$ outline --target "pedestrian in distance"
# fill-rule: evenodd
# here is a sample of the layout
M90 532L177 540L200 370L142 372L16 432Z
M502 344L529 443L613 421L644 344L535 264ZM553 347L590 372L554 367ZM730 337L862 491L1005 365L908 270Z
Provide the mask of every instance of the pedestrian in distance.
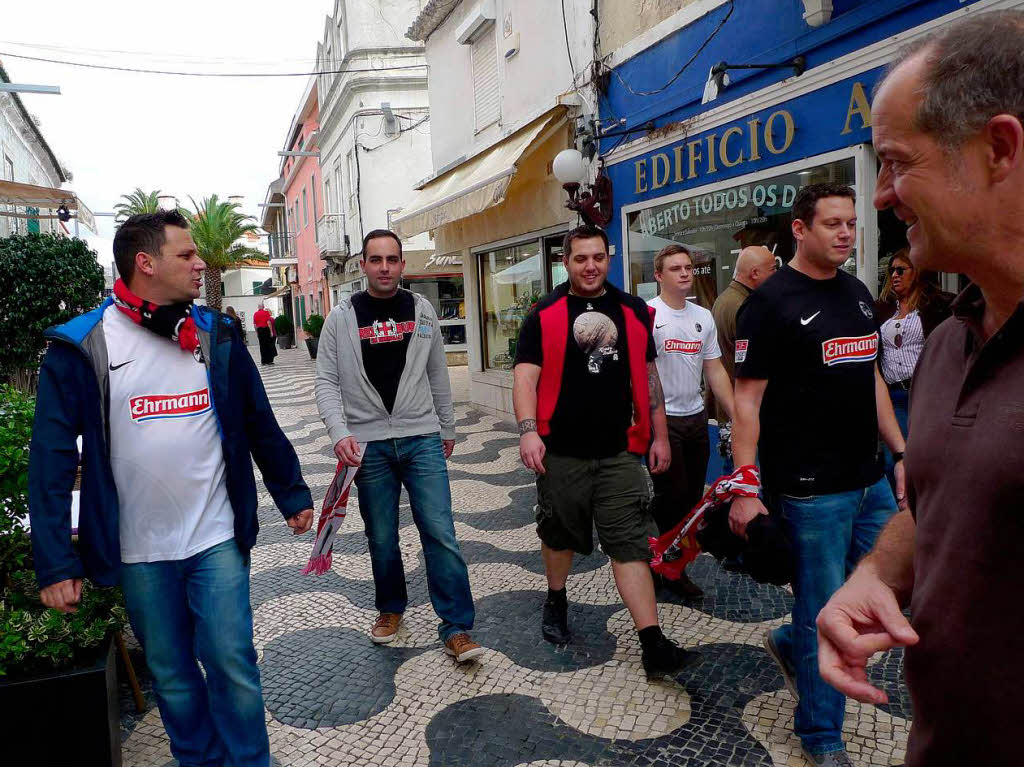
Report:
M731 421L733 406L732 384L722 363L715 322L710 311L687 298L692 292L694 281L693 256L684 245L673 244L664 247L654 258L655 278L660 286L660 295L647 302L654 312L653 333L657 355L656 366L664 392L671 460L669 470L652 475L655 493L654 516L660 535L672 530L703 497L710 452L707 414L701 392L702 377ZM683 571L678 580L658 579L664 587L685 599L699 599L704 593Z
M891 255L886 271L887 277L876 306L876 318L879 324L881 342L879 357L881 372L888 386L895 413L905 438L908 434L909 392L912 377L927 338L936 327L951 314L950 303L954 297L939 290L934 273L919 274L910 260L907 247ZM894 464L891 451L885 450L885 470L891 486L895 489Z
M879 434L897 456L897 497L903 497L902 453L905 444L877 365L878 336L871 295L861 281L841 269L854 248L856 231L855 192L847 185L827 183L807 186L798 191L792 210L792 232L797 244L794 258L746 299L737 316L735 415L732 439L737 466L750 466L759 457L765 498L781 516L796 551L793 622L765 633L764 643L797 701L794 726L806 756L815 766L840 767L851 764L841 737L846 699L822 680L818 672L815 620L818 613L873 542L898 505L876 459ZM769 511L758 497L743 497L733 500L729 520L734 533L744 535L751 520Z
M467 568L455 535L450 488L446 465L455 445L454 407L442 335L434 309L424 297L399 287L405 265L400 238L389 230L372 230L363 239L361 264L369 287L340 302L328 315L320 340L315 387L316 402L340 462L360 468L354 480L369 544L378 616L369 633L372 642L382 644L394 641L408 602L405 574L399 544L399 501L402 485L408 492L413 519L422 541L431 603L441 622L437 630L445 651L460 663L479 657L485 650L470 638L475 615Z
M868 703L883 704L888 697L868 679L867 664L874 653L905 645L904 664L914 712L906 758L907 767L1022 764L1017 732L1024 667L1020 651L1020 617L1015 606L1024 590L1024 527L1020 509L1024 491L1024 305L1024 14L1020 10L973 14L904 50L882 78L873 102L873 143L881 162L874 202L877 209L891 208L908 226L909 257L914 269L964 273L972 282L951 306L953 315L931 333L915 368L911 393L906 463L910 508L896 516L883 531L875 547L818 616L820 670L824 679L846 694ZM900 611L909 606L911 621Z
M274 340L275 336L274 321L270 313L261 301L258 309L253 315L253 324L256 329L260 350L261 365L274 365L274 358L278 355Z
M232 320L232 325L239 334L242 341L247 345L247 340L244 325L241 319L237 314L233 306L227 306L224 311L225 315Z
M114 295L97 308L47 332L50 345L41 367L29 467L29 499L33 550L42 603L63 612L75 612L83 579L122 587L129 620L154 679L154 690L173 756L182 764L222 764L267 767L270 757L250 603L250 550L256 542L258 494L252 466L255 460L268 490L295 534L306 532L312 523L312 497L301 477L298 458L276 421L256 367L226 316L196 303L205 266L189 233L189 221L175 210L131 216L118 229L112 246L120 279L114 284ZM82 437L79 547L71 547L71 491L79 462L76 438Z
M648 563L651 554L648 538L655 534L645 456L654 475L667 471L671 459L663 393L655 361L651 314L643 300L625 293L606 282L610 260L607 235L599 228L584 225L569 232L564 239L563 262L569 279L540 301L523 323L516 348L513 397L520 438L520 454L525 466L537 473L537 523L548 588L542 616L542 635L550 642L561 645L570 641L566 584L574 553L591 554L594 526L604 553L609 556L616 585L639 633L644 669L651 678L678 672L693 656L664 637L660 628L652 576Z

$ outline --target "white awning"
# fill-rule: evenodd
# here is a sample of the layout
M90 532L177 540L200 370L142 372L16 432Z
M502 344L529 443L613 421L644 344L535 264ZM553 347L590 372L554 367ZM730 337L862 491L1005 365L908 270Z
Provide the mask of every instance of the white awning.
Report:
M81 224L94 233L97 233L95 219L92 213L73 191L10 181L0 181L0 205L7 206L42 208L55 210L64 204L70 212L77 213L77 218ZM57 218L56 214L48 214L30 215L24 212L0 210L0 215L19 218Z
M504 201L507 189L516 171L516 164L549 128L553 130L564 122L565 107L558 107L486 150L432 181L419 190L398 216L392 218L392 226L400 237L406 238L479 213Z

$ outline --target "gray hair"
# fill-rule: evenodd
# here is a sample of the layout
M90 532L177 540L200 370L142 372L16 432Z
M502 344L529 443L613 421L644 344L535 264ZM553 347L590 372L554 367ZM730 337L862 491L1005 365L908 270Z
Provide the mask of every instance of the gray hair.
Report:
M1024 11L998 11L974 15L909 45L887 69L875 90L904 62L919 55L925 56L925 69L922 76L921 101L915 119L917 128L948 148L957 148L978 132L997 114L1010 114L1024 122Z

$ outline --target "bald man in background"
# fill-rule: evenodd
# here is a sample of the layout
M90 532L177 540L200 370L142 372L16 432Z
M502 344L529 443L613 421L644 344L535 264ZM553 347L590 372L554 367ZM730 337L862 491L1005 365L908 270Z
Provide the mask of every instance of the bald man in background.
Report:
M722 355L721 359L731 381L735 384L735 361L736 317L740 307L753 290L759 286L775 273L777 265L774 255L766 246L748 246L741 251L737 259L733 280L717 298L711 311L716 325L719 345ZM714 414L719 426L723 425L729 420L728 415L719 403L714 402ZM713 402L709 387L708 393L709 405Z

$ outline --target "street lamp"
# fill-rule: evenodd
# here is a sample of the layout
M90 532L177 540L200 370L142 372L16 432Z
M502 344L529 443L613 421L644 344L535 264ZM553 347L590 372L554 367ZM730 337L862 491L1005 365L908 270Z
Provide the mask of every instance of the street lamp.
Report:
M578 213L585 221L595 226L604 227L612 220L612 186L610 178L604 173L604 163L601 159L597 176L588 191L580 192L580 188L587 176L588 164L579 149L563 149L553 160L552 171L570 197L565 207Z
M159 208L165 210L173 210L177 208L177 199L172 195L159 195L157 199Z

